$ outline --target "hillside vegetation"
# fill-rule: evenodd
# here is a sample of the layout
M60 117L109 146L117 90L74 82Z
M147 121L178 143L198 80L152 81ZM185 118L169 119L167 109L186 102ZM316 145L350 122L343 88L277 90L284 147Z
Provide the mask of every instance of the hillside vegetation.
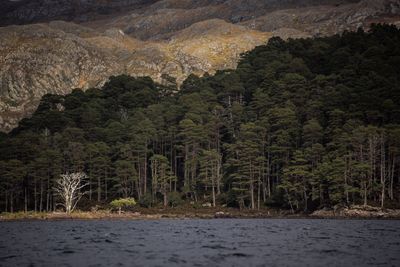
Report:
M356 30L360 27L367 31L372 23L384 23L400 25L400 2L396 0L203 0L56 0L21 0L17 1L3 0L0 4L0 131L9 132L16 127L21 119L31 116L38 106L41 97L48 93L66 95L76 88L84 90L93 87L102 87L109 76L125 74L136 77L148 76L158 83L168 82L162 78L166 75L174 77L179 85L191 74L201 76L206 73L213 74L218 70L231 69L236 68L241 54L265 43L271 36L278 36L283 39L328 36Z
M166 76L163 85L154 82L148 77L135 78L125 75L112 77L101 89L76 90L65 96L45 94L32 118L22 120L18 127L9 134L0 136L0 206L3 211L29 210L46 211L56 209L57 199L53 191L54 182L62 173L83 171L89 176L91 184L86 197L93 204L108 203L117 198L134 197L141 206L161 205L179 206L182 201L255 209L265 206L283 208L295 211L311 211L319 208L353 204L372 204L387 207L399 205L400 194L400 30L393 26L373 25L370 31L347 32L330 37L284 41L277 37L243 55L236 70L219 71L214 75L205 75L202 79L192 74L184 81L178 93L174 79Z

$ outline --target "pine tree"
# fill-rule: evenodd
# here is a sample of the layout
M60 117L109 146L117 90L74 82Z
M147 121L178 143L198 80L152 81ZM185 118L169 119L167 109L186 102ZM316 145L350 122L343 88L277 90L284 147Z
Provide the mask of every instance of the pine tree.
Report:
M207 192L207 188L211 187L211 191L212 201L214 208L216 205L216 196L220 191L219 186L221 182L221 172L222 158L220 154L215 150L203 150L201 154L200 163L200 172L199 177L201 178Z
M257 186L261 188L262 177L264 174L264 165L265 137L265 130L264 128L253 123L241 124L238 140L233 144L228 146L229 153L228 168L232 168L234 171L232 175L233 182L232 183L232 188L238 195L240 207L243 207L247 198L249 200L251 209L256 209L256 202L255 191ZM258 194L258 199L260 198L260 194Z
M135 187L135 185L137 189L138 183L137 185L138 177L137 172L132 163L132 162L124 160L119 160L115 162L115 170L116 178L114 186L123 198L127 198L133 195Z
M298 210L302 204L304 211L308 211L308 202L310 194L310 187L312 176L310 165L307 161L304 156L304 152L300 150L296 150L292 159L290 166L285 167L283 171L283 178L282 182L279 187L285 191L287 198L293 212L293 206L294 204Z
M167 157L160 155L155 154L150 158L151 166L152 178L152 182L153 202L157 192L160 192L163 196L163 202L165 208L168 204L168 191L171 191L170 185L176 178L172 173L170 169L170 165Z

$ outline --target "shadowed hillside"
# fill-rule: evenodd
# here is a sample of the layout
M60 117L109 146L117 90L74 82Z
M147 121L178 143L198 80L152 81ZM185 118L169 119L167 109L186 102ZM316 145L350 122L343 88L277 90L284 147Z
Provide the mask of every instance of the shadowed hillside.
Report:
M184 0L144 1L139 0L79 1L2 1L0 22L4 27L0 27L0 130L9 131L15 127L21 118L29 116L38 104L40 97L47 93L67 94L74 88L86 89L90 87L104 84L110 75L125 74L136 76L149 76L160 83L169 82L161 77L171 76L179 84L192 73L202 76L205 72L212 74L217 70L235 68L240 54L268 41L271 36L279 36L285 39L330 35L348 30L356 30L359 26L368 29L371 22L382 22L398 24L400 5L398 0L329 1L295 0L278 1L250 0L202 1ZM28 24L21 26L6 26L8 24ZM33 22L44 22L41 24L29 24Z

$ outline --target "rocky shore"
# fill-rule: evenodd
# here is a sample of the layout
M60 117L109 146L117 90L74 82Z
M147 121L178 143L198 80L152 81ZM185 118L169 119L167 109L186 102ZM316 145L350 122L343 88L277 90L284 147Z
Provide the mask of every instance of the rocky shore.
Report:
M382 209L378 207L357 205L354 205L349 207L336 207L332 209L326 209L318 210L314 212L310 215L311 217L324 218L369 218L373 219L378 218L385 218L389 219L393 218L396 219L400 219L400 209Z
M308 219L394 219L400 219L400 209L381 209L377 207L367 206L352 206L339 208L317 210L310 214L298 213L293 214L285 210L264 209L252 211L253 210L223 209L213 208L205 209L160 209L156 208L146 209L139 209L136 211L124 212L120 214L108 210L100 211L95 211L85 212L79 211L68 214L62 212L36 213L34 212L0 213L0 221L37 220L115 220L146 220L169 219L204 219L241 218L245 219L278 218L284 218L293 219L297 218Z

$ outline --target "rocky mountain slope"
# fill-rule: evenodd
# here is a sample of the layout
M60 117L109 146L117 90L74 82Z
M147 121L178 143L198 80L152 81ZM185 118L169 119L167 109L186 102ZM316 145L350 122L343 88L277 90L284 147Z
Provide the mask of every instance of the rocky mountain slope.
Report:
M267 41L270 36L280 36L284 38L293 38L332 34L361 27L367 28L371 22L386 22L400 24L400 0L300 0L202 0L162 0L158 1L134 0L77 0L73 1L59 0L15 0L0 2L0 49L0 130L8 131L15 127L20 119L31 114L36 107L41 96L47 93L67 94L74 88L87 88L100 85L111 75L125 73L137 76L147 75L161 82L163 73L174 76L180 84L191 72L200 75L220 69L234 68L241 54ZM16 26L10 24L27 24Z
M47 22L53 20L68 20L80 22L85 21L102 18L117 13L121 13L146 7L156 2L156 0L2 0L0 3L0 25L22 24L42 22Z

